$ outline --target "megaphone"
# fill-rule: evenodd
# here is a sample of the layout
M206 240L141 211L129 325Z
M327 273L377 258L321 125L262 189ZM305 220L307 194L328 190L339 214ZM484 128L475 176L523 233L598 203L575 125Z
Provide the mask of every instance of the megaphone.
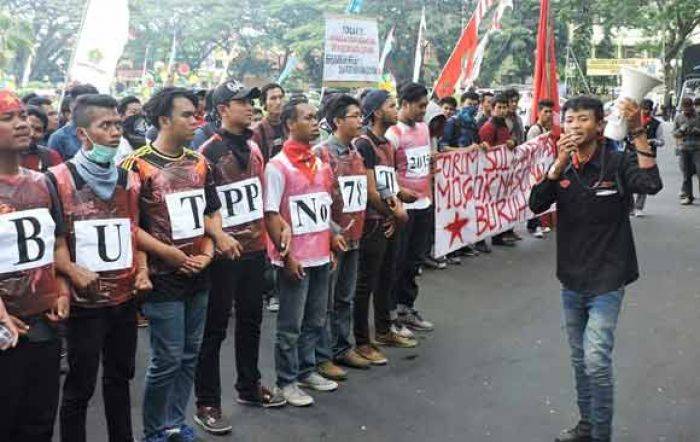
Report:
M619 102L626 98L634 100L638 103L655 87L663 83L662 81L640 70L624 66L621 69L622 84L620 94L616 102L612 112L607 118L607 122L604 133L604 137L619 141L623 140L627 136L628 130L627 122L620 114L618 107Z

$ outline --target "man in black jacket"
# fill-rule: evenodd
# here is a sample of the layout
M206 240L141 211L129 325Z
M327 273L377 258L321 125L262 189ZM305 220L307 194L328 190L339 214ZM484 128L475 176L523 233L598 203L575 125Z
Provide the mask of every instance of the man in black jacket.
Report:
M598 98L578 97L570 100L564 106L564 134L557 143L558 155L544 179L532 189L529 204L534 213L541 213L556 202L558 215L557 254L557 275L562 284L562 297L565 321L575 375L580 421L575 428L563 431L556 440L560 442L611 441L613 399L612 354L616 324L626 285L636 280L639 274L629 215L631 193L656 194L662 186L654 154L640 120L639 105L626 99L620 107L622 114L629 122L631 140L637 153L614 151L602 137L603 107Z

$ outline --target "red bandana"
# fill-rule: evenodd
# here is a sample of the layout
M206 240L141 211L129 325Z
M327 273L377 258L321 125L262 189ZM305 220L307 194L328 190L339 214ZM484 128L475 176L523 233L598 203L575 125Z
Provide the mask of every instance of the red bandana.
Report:
M4 90L0 90L0 114L18 111L23 108L23 104L16 94L6 89L2 89Z
M305 143L301 143L290 139L283 144L283 151L291 163L298 169L311 181L313 181L317 170L316 157L310 145Z

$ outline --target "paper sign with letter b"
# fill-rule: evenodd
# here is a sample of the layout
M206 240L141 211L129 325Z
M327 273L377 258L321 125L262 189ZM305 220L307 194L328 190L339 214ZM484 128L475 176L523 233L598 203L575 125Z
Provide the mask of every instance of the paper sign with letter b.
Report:
M126 217L117 219L85 220L74 222L76 263L81 266L95 272L121 270L131 267L133 258L132 249L131 222Z
M263 218L263 209L262 188L260 180L257 176L249 179L244 180L217 187L217 189L222 206L220 210L222 217L222 224L224 228L235 226L254 221Z
M55 237L55 223L48 209L40 208L14 212L0 215L0 273L8 273L41 267L53 262Z
M356 175L352 176L342 176L338 177L339 186L343 199L343 213L351 213L364 211L366 209L367 199L367 177L364 175Z
M166 195L165 199L170 219L172 240L176 240L194 238L204 235L204 210L206 203L204 189L195 189Z
M329 194L325 192L314 193L291 197L289 201L293 235L297 235L320 232L328 230L330 225L330 208L332 200Z

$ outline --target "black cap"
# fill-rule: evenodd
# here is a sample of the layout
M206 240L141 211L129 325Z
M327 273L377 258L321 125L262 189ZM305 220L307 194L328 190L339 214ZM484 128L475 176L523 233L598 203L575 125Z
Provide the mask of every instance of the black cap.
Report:
M371 117L375 111L379 109L390 96L390 92L379 89L370 89L364 96L361 103L361 107L364 123L368 124Z
M260 97L261 93L257 87L249 88L242 83L232 79L229 79L215 88L211 98L214 106L221 104L225 104L233 100L256 99Z

